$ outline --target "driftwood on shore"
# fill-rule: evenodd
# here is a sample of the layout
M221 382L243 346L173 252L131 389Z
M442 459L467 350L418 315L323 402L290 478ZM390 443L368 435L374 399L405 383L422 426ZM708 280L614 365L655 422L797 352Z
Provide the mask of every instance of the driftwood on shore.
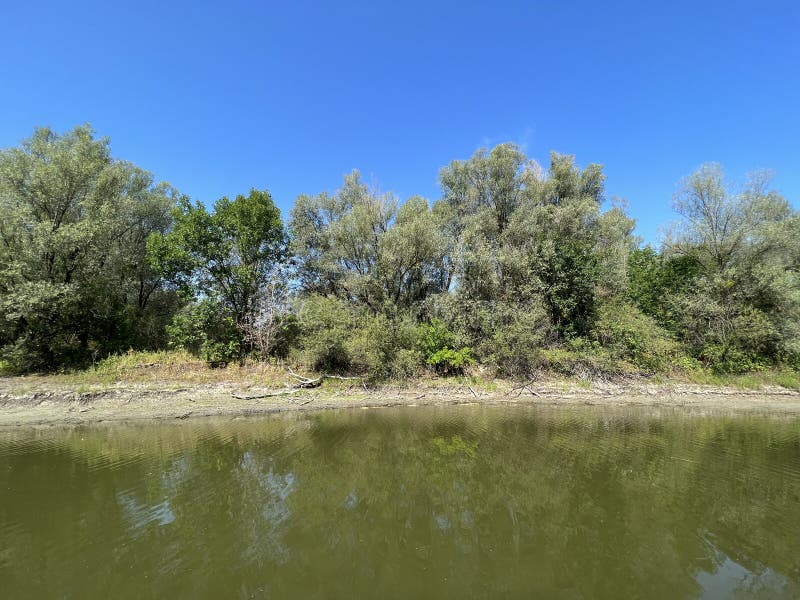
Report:
M519 397L522 393L525 390L529 391L532 395L538 397L542 396L530 386L536 381L532 380L519 385L513 387L505 393L506 397L514 392L518 392L516 397Z
M283 390L275 391L257 395L241 395L233 393L231 394L233 398L244 400L252 400L294 394L309 389L319 387L325 379L352 380L359 381L363 381L363 377L350 377L323 373L317 378L307 378L296 373L290 368L288 368L289 375L296 380L295 383Z

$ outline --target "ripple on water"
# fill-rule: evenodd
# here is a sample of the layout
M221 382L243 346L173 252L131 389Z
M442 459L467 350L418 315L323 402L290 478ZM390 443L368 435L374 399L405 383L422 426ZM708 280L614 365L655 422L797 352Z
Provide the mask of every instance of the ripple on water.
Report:
M596 598L797 597L800 578L800 424L794 420L757 417L699 416L677 410L453 406L308 413L246 419L212 419L169 423L0 432L0 586L10 598L99 597L113 590L115 597L231 597L231 589L268 597L591 597Z

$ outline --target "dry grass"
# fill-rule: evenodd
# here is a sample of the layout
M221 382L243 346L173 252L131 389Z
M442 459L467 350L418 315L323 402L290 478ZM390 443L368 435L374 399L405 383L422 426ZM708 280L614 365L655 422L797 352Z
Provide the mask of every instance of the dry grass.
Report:
M46 381L52 384L62 384L72 386L94 386L120 383L155 384L161 387L168 385L248 382L248 383L268 385L282 385L286 378L286 370L284 366L273 363L260 362L248 360L241 364L233 364L223 368L211 368L203 361L184 351L160 351L156 352L132 352L110 357L85 370L57 374L39 375L30 375L23 378L30 385Z
M119 384L137 385L149 389L177 389L194 385L233 384L278 388L295 381L288 375L287 364L249 360L222 368L211 368L203 361L184 351L132 352L110 357L87 369L67 373L13 377L5 381L17 394L33 391L43 385L51 388L61 386L79 392L96 390ZM800 391L800 372L789 370L774 370L742 375L722 375L703 370L692 370L679 373L660 374L640 382L654 384L687 383L704 386L731 387L744 390L758 390L770 385ZM495 378L490 370L474 366L466 376L440 377L429 374L406 380L385 382L382 388L448 390L472 388L476 391L491 394L506 391L514 386L513 382ZM541 372L535 381L557 390L591 389L596 381ZM351 387L352 383L329 380L325 387L333 392Z

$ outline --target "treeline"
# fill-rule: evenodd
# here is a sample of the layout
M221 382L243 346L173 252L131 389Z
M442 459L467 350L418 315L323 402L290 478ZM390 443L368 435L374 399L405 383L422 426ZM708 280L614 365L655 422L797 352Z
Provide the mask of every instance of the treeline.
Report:
M511 377L524 377L543 369L579 375L645 373L702 368L741 373L776 366L800 367L800 216L760 172L738 190L730 189L719 166L706 165L683 181L674 201L678 218L659 250L640 246L622 205L604 210L604 176L601 165L576 166L571 156L552 154L546 170L508 143L449 164L440 171L442 198L432 204L420 196L404 200L369 188L354 171L337 192L298 197L285 226L269 192L253 190L247 195L220 199L210 209L153 180L152 174L111 156L109 142L85 126L63 135L41 128L20 146L0 152L0 360L4 370L20 372L75 368L129 349L186 348L215 366L250 357L284 359L321 371L362 373L374 378L414 376L427 370L442 374L461 373L472 365Z

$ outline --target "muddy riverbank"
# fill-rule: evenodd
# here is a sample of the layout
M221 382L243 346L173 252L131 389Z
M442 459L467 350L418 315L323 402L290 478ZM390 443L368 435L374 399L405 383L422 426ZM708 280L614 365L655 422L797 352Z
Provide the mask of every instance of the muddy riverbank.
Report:
M465 382L425 383L402 386L327 385L290 394L272 395L277 390L232 382L182 384L174 382L150 383L117 383L99 386L68 386L40 381L33 385L23 385L18 378L2 378L0 382L0 426L73 424L148 419L183 419L210 416L261 414L324 409L463 404L477 403L487 405L535 404L543 405L664 406L743 413L753 412L800 416L800 392L771 386L753 390L679 383L661 384L643 382L585 383L558 381L539 381L524 386L504 381L493 381L491 386L483 387Z

